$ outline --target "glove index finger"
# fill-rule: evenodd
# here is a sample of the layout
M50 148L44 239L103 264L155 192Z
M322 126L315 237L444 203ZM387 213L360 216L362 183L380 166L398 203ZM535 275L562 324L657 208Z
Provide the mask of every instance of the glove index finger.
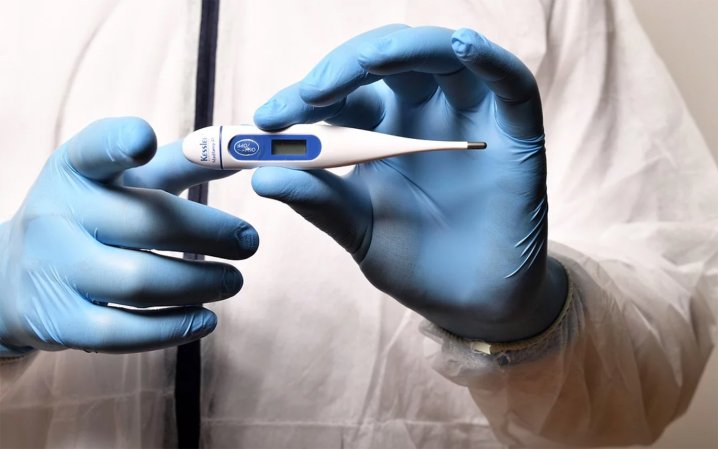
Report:
M359 49L358 56L360 65L371 73L382 76L399 74L407 72L417 72L444 75L456 72L463 68L463 64L458 60L451 48L451 37L454 30L438 27L425 26L421 27L402 29L366 42Z
M158 144L154 131L146 121L135 117L125 118L109 118L93 122L67 142L64 147L67 162L74 171L87 178L99 181L107 181L113 179L127 169L143 165L153 158Z
M295 84L279 92L255 112L254 121L261 129L277 131L299 123L314 123L322 121L341 126L345 126L363 129L374 129L384 116L384 104L380 96L372 86L363 86L357 89L338 102L331 105L322 107L309 105L301 99L298 85Z
M408 27L404 25L395 24L378 28L367 32L353 38L336 48L321 60L299 84L299 92L303 101L314 106L327 106L340 101L360 86L378 81L381 77L370 73L359 64L359 52L361 45L376 38Z

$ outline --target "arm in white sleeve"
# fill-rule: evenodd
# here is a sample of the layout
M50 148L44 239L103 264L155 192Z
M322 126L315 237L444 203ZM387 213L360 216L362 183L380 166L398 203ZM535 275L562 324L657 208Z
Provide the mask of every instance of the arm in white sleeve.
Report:
M625 1L579 2L556 0L548 12L547 53L537 74L545 108L550 212L549 236L553 241L548 252L564 264L572 286L564 316L550 329L532 340L510 345L483 345L460 340L430 325L425 329L442 347L431 356L436 370L455 382L467 387L498 438L511 446L593 446L645 444L656 440L667 426L687 409L714 344L718 282L718 169L673 83Z
M566 266L570 281L569 296L564 314L554 326L534 340L515 344L491 346L490 354L483 353L484 348L451 336L432 326L427 326L427 332L442 343L442 350L433 355L434 366L445 376L467 387L501 441L512 446L593 446L644 444L654 441L669 423L683 412L689 403L712 347L711 331L715 325L713 312L709 308L710 294L715 294L718 275L715 265L701 274L692 276L689 284L681 282L666 272L665 261L633 263L629 260L592 258L563 246L553 245L552 254Z

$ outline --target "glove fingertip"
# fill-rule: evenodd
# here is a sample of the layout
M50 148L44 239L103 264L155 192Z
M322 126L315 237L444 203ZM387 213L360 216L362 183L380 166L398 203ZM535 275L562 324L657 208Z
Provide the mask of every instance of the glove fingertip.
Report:
M207 309L201 308L203 309L198 310L194 316L191 324L188 329L188 336L195 338L201 338L206 336L215 330L218 323L217 317L215 313Z
M310 82L302 81L299 86L299 95L302 101L311 106L319 107L331 105L335 100L333 93L327 91L320 86L318 86Z
M391 36L384 36L366 43L358 50L357 61L362 68L372 73L383 74L381 69L386 65L388 61L400 59L406 57L406 49L397 44L395 39Z
M331 195L324 183L317 178L315 172L278 167L262 167L255 170L252 179L252 187L259 196L274 199L292 205L305 204L320 201Z
M254 171L251 182L254 191L260 196L269 198L278 199L286 196L287 188L290 183L285 173L293 170L279 167L260 167Z
M487 38L475 31L467 28L462 28L455 31L452 36L451 41L454 52L458 58L463 60L476 58L487 49L490 43Z
M122 154L132 161L134 166L143 165L150 161L154 157L157 147L157 140L156 135L150 124L143 119L138 117L126 117L121 119L123 122L119 130L118 147Z
M103 119L92 123L70 140L62 153L66 157L65 162L73 169L81 175L99 181L113 178L125 170L143 165L150 161L155 155L157 148L157 141L154 131L146 121L137 117L123 117Z
M292 125L291 121L288 119L286 111L286 104L275 98L269 101L257 109L254 114L253 120L258 127L265 130L279 130Z

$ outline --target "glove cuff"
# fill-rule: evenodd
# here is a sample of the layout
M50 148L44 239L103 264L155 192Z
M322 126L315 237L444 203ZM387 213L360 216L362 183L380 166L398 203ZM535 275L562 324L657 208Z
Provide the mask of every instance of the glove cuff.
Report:
M526 339L504 343L500 342L487 342L479 340L471 340L456 335L426 320L421 324L420 329L423 334L444 345L448 344L456 347L462 351L468 350L477 355L492 356L500 366L517 361L513 355L520 353L545 353L546 348L552 346L551 342L556 338L574 303L576 292L575 286L570 274L561 261L557 262L565 269L568 283L567 294L562 310L552 324L544 331L537 335ZM543 351L525 351L528 349L532 349L542 347Z

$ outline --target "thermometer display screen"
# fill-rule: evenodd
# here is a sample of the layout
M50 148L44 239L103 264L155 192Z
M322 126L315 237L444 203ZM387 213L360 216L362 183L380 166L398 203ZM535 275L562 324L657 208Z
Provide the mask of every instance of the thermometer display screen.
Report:
M271 155L307 155L307 141L299 139L294 140L274 139L271 144Z

